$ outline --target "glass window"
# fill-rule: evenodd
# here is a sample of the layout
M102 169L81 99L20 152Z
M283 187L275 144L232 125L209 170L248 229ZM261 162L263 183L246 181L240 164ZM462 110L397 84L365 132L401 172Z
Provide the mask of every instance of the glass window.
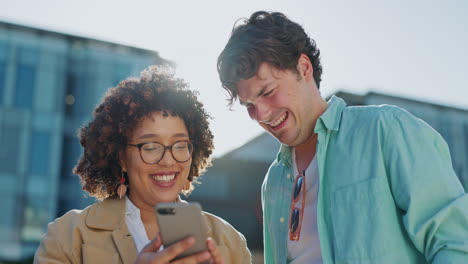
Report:
M79 159L82 152L81 144L80 146L79 142L79 138L77 136L65 135L63 143L63 152L62 157L63 157L61 166L61 177L77 177L71 172L77 163Z
M14 191L2 191L0 194L1 203L0 204L0 210L2 213L0 217L0 234L2 234L0 237L0 241L4 243L5 242L10 243L13 241L17 240L18 235L18 228L16 224L18 220L17 218L16 220L17 196Z
M0 61L0 106L3 105L4 90L5 84L5 63L4 63Z
M115 86L121 81L129 77L131 73L131 69L130 65L123 63L116 63L115 66L113 86Z
M37 131L33 131L32 137L30 145L31 171L32 175L46 175L48 174L50 146L50 137L47 132Z
M446 120L442 119L439 123L439 127L434 127L435 130L439 132L447 143L451 152L452 152L453 147L452 144L453 134L451 130L452 125L451 121Z
M70 71L67 75L66 82L65 103L65 114L68 116L72 115L73 108L75 104L75 100L76 80L75 73L71 72Z
M464 126L464 130L465 146L465 156L468 157L468 124L465 124Z
M62 157L60 179L60 186L58 191L59 195L58 204L58 215L61 215L74 208L82 208L83 206L82 202L84 198L80 185L79 177L75 176L72 171L74 167L77 163L82 151L81 145L79 144L79 140L77 136L71 135L65 135L63 140Z
M4 125L0 127L0 142L1 146L0 151L0 171L15 174L17 165L18 156L18 152L20 129L16 127L13 127Z
M466 164L466 161L464 161L460 164L463 164L464 168L460 173L459 177L464 185L466 191L468 192L468 164ZM465 150L464 157L468 157L468 124L465 124L464 127L464 137L465 145L464 152Z
M29 195L26 202L23 213L23 223L21 235L21 240L27 242L31 242L40 241L41 238L46 231L46 229L48 222L48 204L49 200L45 197L33 195Z
M0 40L0 60L6 60L7 54L8 56L9 48L7 44L7 42Z
M68 101L68 105L66 104L65 111L67 115L70 115L75 118L81 118L85 117L88 118L90 113L93 109L99 98L94 95L94 87L96 87L96 80L94 80L90 74L86 73L78 72L70 73L67 77L67 93L65 96L66 103Z
M18 64L17 69L16 76L16 80L14 102L14 106L18 108L27 109L32 109L33 98L34 86L36 74L36 68L34 65L24 64Z

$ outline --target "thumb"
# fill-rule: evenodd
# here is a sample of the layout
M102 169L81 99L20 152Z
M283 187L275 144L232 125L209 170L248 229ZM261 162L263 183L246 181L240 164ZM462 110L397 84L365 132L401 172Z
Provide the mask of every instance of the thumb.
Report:
M161 246L162 244L162 242L160 238L160 234L158 233L159 234L142 249L142 252L157 252Z

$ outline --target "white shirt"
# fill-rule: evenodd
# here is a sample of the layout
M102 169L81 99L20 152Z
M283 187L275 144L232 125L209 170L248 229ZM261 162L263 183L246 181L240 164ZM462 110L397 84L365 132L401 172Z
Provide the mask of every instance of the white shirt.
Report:
M138 254L150 241L147 235L146 230L142 222L139 208L136 207L127 196L125 196L126 202L126 214L125 219L128 229L130 233L133 238Z
M305 180L306 184L306 201L304 210L300 237L299 241L291 241L289 238L289 231L287 234L288 263L299 264L299 263L322 264L322 260L319 237L318 235L317 216L317 200L319 181L319 173L316 155L313 159L306 170ZM295 177L299 174L297 169L295 151L292 151L293 171ZM302 201L302 197L296 205L300 208Z

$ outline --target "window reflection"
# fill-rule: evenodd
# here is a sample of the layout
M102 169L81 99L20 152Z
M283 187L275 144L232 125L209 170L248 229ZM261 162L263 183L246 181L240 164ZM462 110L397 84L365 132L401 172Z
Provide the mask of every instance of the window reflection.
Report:
M0 62L0 106L3 105L3 101L5 86L5 63L1 61Z
M0 106L4 105L3 104L3 100L5 91L5 85L6 65L8 50L7 52L7 47L6 43L2 42L0 42Z
M17 69L15 90L14 105L16 108L27 109L32 109L33 97L34 92L35 74L36 76L35 66L26 64L18 64Z
M33 131L30 146L31 170L31 175L40 175L45 178L48 174L48 170L50 147L50 137L49 133L41 131Z
M23 213L23 218L24 224L21 231L21 240L27 242L40 241L41 238L46 231L48 220L48 201L47 197L43 197L38 195L34 195L30 194L26 201Z
M16 108L25 109L32 109L33 103L34 94L37 68L38 54L37 50L31 46L23 46L17 48L16 65L15 90L14 88L15 93L13 103Z
M14 126L10 126L3 124L3 126L0 126L0 142L1 146L0 151L0 171L7 173L16 174L17 160L19 160L18 153L19 140L20 130L19 128Z

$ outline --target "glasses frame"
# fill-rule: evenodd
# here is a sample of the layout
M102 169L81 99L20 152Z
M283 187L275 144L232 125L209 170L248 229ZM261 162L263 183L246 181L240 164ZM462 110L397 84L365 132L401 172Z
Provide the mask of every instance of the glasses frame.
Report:
M177 162L182 163L184 163L188 161L192 158L193 150L193 145L191 141L189 140L180 140L175 142L171 145L167 146L161 143L156 141L152 141L144 142L137 144L132 144L128 143L127 145L138 148L139 154L142 161L147 164L156 164L161 161L164 157L166 153L167 150L169 150L173 159ZM141 151L142 146L149 143L156 143L162 145L164 149L160 159L154 162L150 163L145 161L143 158ZM189 158L183 161L180 161L177 159L175 157L172 150L173 146L181 142L187 142L189 147L190 153L190 154Z
M289 239L292 241L298 241L300 238L301 229L305 205L306 193L306 183L305 170L303 172L297 175L295 179L294 186L291 197L291 201L289 223ZM294 224L292 220L293 214L296 209L299 210L299 215L298 220L297 227L295 231L293 231L293 224ZM302 183L299 192L296 197L294 197L296 192L297 184L302 177ZM301 209L297 208L296 204L300 199L302 193L302 198Z

